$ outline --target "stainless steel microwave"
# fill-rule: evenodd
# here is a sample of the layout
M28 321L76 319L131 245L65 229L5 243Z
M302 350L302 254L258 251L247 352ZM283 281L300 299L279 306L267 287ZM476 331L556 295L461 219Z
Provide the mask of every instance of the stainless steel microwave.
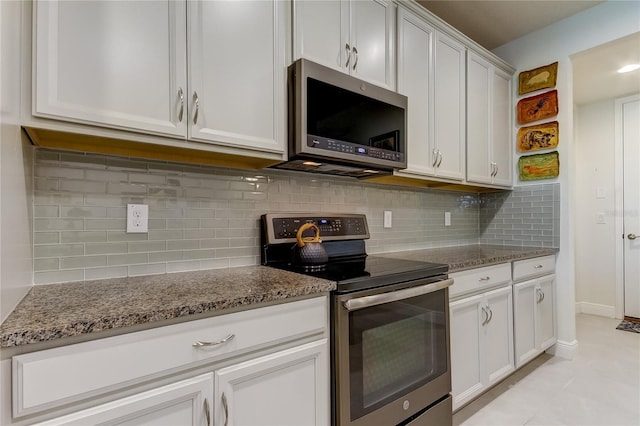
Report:
M288 68L288 126L289 132L288 161L275 166L279 168L358 177L369 177L392 173L394 169L406 168L406 137L407 97L305 59L299 59Z

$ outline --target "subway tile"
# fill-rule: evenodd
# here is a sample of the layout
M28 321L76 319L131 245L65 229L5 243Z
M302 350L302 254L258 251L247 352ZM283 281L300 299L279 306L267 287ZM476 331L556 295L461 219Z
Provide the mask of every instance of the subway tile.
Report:
M195 249L199 248L199 244L198 240L170 240L166 242L167 250L182 250Z
M85 226L87 230L119 230L126 229L126 219L125 218L121 219L85 219Z
M166 266L167 273L176 272L182 272L200 270L201 268L200 261L195 260L195 261L171 262L167 263Z
M34 180L34 187L36 191L51 192L57 192L59 189L59 179L55 178L50 178L36 177Z
M62 231L67 230L82 230L84 227L84 219L40 219L36 218L34 221L34 231L45 231L58 230Z
M132 253L128 254L121 254L123 255L116 254L112 255L108 255L107 262L109 266L127 265L136 264L145 264L149 262L149 257L147 253Z
M85 252L87 255L102 254L111 254L126 253L128 248L127 242L110 242L106 243L85 243Z
M82 194L56 193L52 193L44 192L36 190L34 196L34 203L40 205L50 204L61 205L83 205L84 198Z
M163 175L148 174L142 173L129 173L129 182L139 184L148 184L161 185L166 184L167 177Z
M34 284L47 284L80 281L84 281L84 269L77 269L79 270L59 271L37 272L34 273Z
M126 182L128 179L128 174L124 172L119 171L107 170L85 170L85 179L91 181L110 182L108 183L121 182Z
M172 251L170 252L153 252L149 253L149 263L165 262L180 261L183 259L183 251Z
M128 266L128 276L150 275L155 274L162 274L166 273L166 265L163 263L153 263L155 264L137 265L132 265Z
M199 232L199 230L191 230L173 229L169 230L161 229L150 229L148 235L148 240L167 240L186 239L187 237L185 236L187 232Z
M83 180L61 180L59 184L59 189L61 192L84 193L105 193L106 184L103 182L95 182Z
M147 195L147 186L142 184L121 183L117 183L109 182L107 186L107 193L112 194L135 195Z
M73 256L71 257L62 257L60 260L60 265L61 269L75 269L106 266L107 264L107 256Z
M85 217L102 218L106 217L107 210L105 207L75 206L63 206L60 210L60 216L64 218L65 217Z
M56 232L34 232L34 245L43 244L56 244L60 242L60 233Z
M214 259L216 256L216 250L212 249L200 249L198 250L185 250L183 253L183 259L186 260Z
M98 242L105 242L107 239L107 233L103 231L64 231L60 233L60 238L61 242L66 243L75 243Z
M85 280L93 280L113 278L126 277L128 271L127 267L124 266L120 267L111 267L95 268L91 268L85 269Z
M120 230L106 231L107 237L107 241L111 242L132 241L145 241L149 239L148 234L144 233L127 233L125 228Z
M168 219L164 222L166 222L166 229L187 229L191 228L191 229L200 227L200 223L198 219Z
M44 218L59 217L59 213L60 209L58 206L48 205L36 205L34 208L34 218Z
M36 165L35 170L35 176L38 177L59 178L70 179L84 179L84 168L75 168L59 167Z
M165 251L167 245L165 241L141 241L137 242L128 242L128 253L145 252L150 252Z
M49 271L58 271L60 268L60 263L59 258L46 258L42 259L34 259L34 272Z

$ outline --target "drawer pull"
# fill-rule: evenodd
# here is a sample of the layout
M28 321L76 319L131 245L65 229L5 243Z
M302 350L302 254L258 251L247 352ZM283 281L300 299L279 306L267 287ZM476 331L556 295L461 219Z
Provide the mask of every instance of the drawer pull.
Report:
M492 278L489 276L485 276L487 277L483 277L479 278L479 281L488 281Z
M543 268L543 265L539 265L541 264L534 266L535 269L538 269Z
M204 400L204 407L206 422L207 426L211 426L211 422L210 411L209 403L206 397Z
M192 344L192 346L197 347L205 347L216 346L220 345L225 344L234 339L235 335L231 334L218 341L212 342L201 341L197 341Z

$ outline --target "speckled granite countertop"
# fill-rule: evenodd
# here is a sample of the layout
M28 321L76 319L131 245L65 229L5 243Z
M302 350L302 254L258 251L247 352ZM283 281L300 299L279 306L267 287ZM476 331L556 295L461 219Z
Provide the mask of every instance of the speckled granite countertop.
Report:
M291 297L311 295L335 290L334 282L262 266L247 267L145 276L71 283L34 286L16 308L0 326L0 347L12 347L147 323L241 307L266 302L283 301Z
M406 259L420 261L426 261L440 263L444 263L449 265L449 272L453 272L518 260L556 254L559 250L555 248L546 248L488 245L470 245L468 246L459 246L390 253L383 254L380 256Z

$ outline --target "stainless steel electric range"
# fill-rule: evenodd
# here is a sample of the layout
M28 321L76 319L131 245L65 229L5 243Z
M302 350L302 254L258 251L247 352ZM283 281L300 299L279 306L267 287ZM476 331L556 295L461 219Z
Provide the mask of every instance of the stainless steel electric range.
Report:
M365 240L370 237L366 216L361 214L316 214L278 213L261 216L262 261L264 265L329 279L337 283L337 288L331 295L332 424L341 426L378 425L450 425L452 420L449 333L448 287L454 282L447 277L448 265L366 255ZM323 251L327 253L327 260L306 262L294 254L305 241L316 241L319 232ZM300 227L308 223L315 225L309 229L297 235Z

